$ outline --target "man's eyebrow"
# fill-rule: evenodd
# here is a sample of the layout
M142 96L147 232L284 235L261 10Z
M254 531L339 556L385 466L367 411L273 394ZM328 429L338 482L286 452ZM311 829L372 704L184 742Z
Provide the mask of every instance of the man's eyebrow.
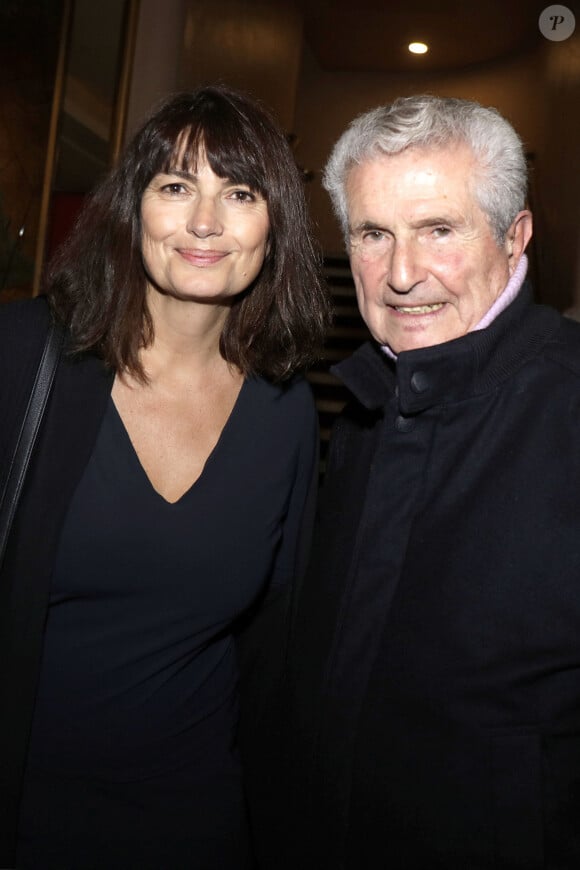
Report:
M459 221L453 218L449 215L443 215L439 216L431 216L412 222L412 227L418 229L443 225L446 226L454 227L459 225Z
M419 219L411 223L412 229L420 229L439 226L443 226L456 227L460 224L459 220L448 215L435 215ZM385 233L390 231L384 225L371 221L367 220L349 228L349 235L355 236L365 232L372 232L376 231Z

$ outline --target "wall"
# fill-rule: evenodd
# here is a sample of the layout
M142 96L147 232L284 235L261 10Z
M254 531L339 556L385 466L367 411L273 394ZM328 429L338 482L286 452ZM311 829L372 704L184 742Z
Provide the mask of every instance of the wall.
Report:
M60 0L30 0L26 2L0 3L0 302L31 294L42 196L45 161L50 122L54 79L58 57L62 11Z
M178 70L181 54L185 24L186 8L186 0L163 0L163 4L155 0L140 0L139 16L128 109L125 132L125 139L130 137L155 103L178 88Z
M292 130L302 48L302 18L290 0L279 0L275 4L262 0L223 0L218 4L209 0L166 0L161 4L155 0L141 0L137 40L125 137L131 135L152 106L168 93L220 81L250 92L269 106L285 129Z
M545 294L546 300L562 310L572 306L580 307L580 174L578 167L580 148L580 34L577 30L575 36L561 43L550 43L546 45L543 57L543 80L545 84L544 105L545 120L538 149L537 175L538 203L540 223L539 229L548 244L537 244L542 272L551 278Z
M245 90L262 100L272 109L285 129L290 131L294 117L296 92L300 66L302 39L302 18L292 3L282 0L272 3L261 0L222 0L218 5L212 0L195 0L188 4L184 42L180 70L180 81L184 88L221 81Z

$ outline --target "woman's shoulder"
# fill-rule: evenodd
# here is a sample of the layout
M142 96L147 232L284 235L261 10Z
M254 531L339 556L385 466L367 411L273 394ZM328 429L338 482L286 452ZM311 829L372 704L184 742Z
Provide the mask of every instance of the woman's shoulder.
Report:
M295 377L285 383L273 383L259 377L250 377L246 384L241 416L251 431L253 442L258 438L268 443L301 444L318 440L318 418L312 391L307 381L301 377Z
M274 383L261 377L251 377L248 381L248 391L252 393L254 400L259 403L271 407L273 411L279 411L284 414L295 413L310 416L316 411L313 394L310 385L305 377L297 375L286 381Z
M26 338L45 333L51 317L46 297L40 295L39 297L8 302L0 304L0 330L3 338Z
M0 304L0 360L3 366L11 364L19 364L35 355L36 350L41 350L43 346L51 316L45 296L32 299L22 300Z
M20 424L44 345L44 341L51 315L44 299L0 303L0 418L2 422L0 429L0 460L6 455L4 450L11 449L17 426Z

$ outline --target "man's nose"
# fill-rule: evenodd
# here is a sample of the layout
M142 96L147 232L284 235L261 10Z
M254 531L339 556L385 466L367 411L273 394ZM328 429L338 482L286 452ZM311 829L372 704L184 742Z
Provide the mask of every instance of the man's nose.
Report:
M402 294L407 294L419 283L426 278L426 270L422 263L422 256L417 244L414 240L403 240L397 239L393 243L389 273L389 285L393 291Z
M188 216L187 227L188 232L200 238L204 238L213 235L221 235L223 228L220 220L219 205L213 197L206 197L200 196L191 206Z

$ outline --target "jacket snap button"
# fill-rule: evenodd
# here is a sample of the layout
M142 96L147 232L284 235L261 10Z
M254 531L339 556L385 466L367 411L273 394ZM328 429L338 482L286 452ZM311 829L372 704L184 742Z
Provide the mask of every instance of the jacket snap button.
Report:
M422 393L428 389L430 385L428 376L425 372L421 371L415 371L411 377L410 384L413 391L417 393Z
M395 419L394 424L395 428L398 432L405 433L410 431L414 428L415 423L414 419L410 417L405 417L399 414Z

